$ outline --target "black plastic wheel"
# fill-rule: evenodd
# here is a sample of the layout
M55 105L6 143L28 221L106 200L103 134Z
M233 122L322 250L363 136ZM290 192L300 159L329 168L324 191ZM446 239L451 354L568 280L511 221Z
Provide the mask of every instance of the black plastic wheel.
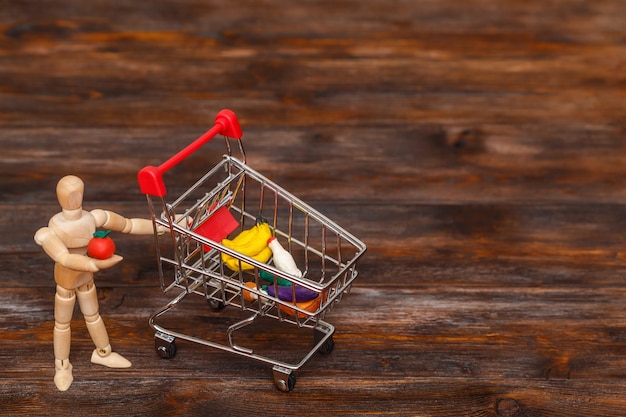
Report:
M174 357L176 353L176 345L174 341L168 342L157 337L155 337L155 348L157 353L161 358L166 359L170 359Z
M294 389L296 382L296 376L294 373L290 373L287 381L288 385L288 391L290 391Z
M209 305L211 309L217 311L222 310L225 306L224 302L220 300L216 300L216 299L211 298L207 300Z
M325 355L331 353L334 348L334 340L332 336L330 336L321 346L318 350L318 353Z
M292 372L288 374L286 379L279 379L275 381L276 387L281 391L285 392L289 392L293 390L296 384L296 378L295 374Z
M333 335L331 334L322 345L318 349L318 353L323 355L328 354L334 349L334 344ZM326 335L326 334L314 328L314 342L316 346Z

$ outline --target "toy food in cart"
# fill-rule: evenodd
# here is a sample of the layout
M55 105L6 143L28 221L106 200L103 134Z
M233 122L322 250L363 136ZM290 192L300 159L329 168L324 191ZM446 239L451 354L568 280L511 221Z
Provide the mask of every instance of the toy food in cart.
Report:
M280 299L284 301L293 301L295 296L295 302L303 302L310 301L316 298L320 294L299 285L289 286L276 285L276 287L273 285L261 286L270 296L276 296Z
M214 241L219 241L223 239L236 229L239 225L239 223L232 215L229 211L226 206L221 206L205 221L196 228L195 232L202 236ZM209 252L212 248L207 245L203 245L204 252Z
M312 300L303 302L299 302L295 304L296 307L306 311L314 314L320 306L322 298L322 295L319 296ZM306 314L299 312L296 312L296 310L281 304L279 304L279 308L284 312L290 315L295 316L296 314L300 318L306 318Z
M288 280L280 279L276 277L278 286L270 285L262 287L272 296L275 296L284 301L293 301L295 296L296 303L304 302L308 302L318 297L318 293L299 285L292 285ZM283 248L279 241L274 236L268 239L268 247L273 251L272 259L276 268L282 271L292 275L298 278L302 277L302 273L297 266L295 261L290 252ZM275 278L272 274L262 271L261 278L268 277Z
M270 237L267 241L267 245L271 250L273 254L272 256L273 262L277 269L281 271L292 275L298 278L302 277L302 272L298 268L291 253L283 248L279 241L274 237Z
M272 250L267 246L267 241L271 236L271 231L268 222L263 220L258 220L254 226L241 232L234 239L223 239L221 243L226 247L265 264L272 255ZM247 263L225 253L221 253L222 261L233 271L246 270L250 270L254 267Z
M276 281L277 285L284 286L289 286L292 284L291 281L282 278L278 276L276 276L264 270L259 270L259 277L263 280L272 283Z
M258 299L258 295L256 293L244 289L243 291L244 299L247 301L254 301ZM256 283L251 281L250 282L246 282L244 285L248 288L255 289L257 289ZM268 293L262 288L258 290L266 294ZM262 301L264 301L263 299L262 297Z

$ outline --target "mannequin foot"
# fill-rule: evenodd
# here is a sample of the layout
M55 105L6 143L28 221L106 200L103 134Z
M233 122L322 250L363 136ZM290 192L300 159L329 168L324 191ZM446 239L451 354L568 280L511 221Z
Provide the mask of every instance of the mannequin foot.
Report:
M98 349L94 349L91 359L91 363L103 365L112 368L129 368L133 364L129 361L121 355L115 352L107 352L104 357L98 353Z
M71 385L73 381L72 366L70 362L66 360L67 361L56 361L55 366L55 371L54 382L59 391L66 391Z

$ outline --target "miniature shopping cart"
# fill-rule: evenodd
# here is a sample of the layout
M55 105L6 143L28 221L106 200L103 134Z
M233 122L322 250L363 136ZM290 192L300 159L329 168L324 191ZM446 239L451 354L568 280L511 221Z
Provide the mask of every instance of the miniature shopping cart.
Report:
M155 348L162 358L172 358L176 352L175 339L186 340L247 357L273 366L273 378L278 389L289 392L295 385L295 372L317 353L329 353L333 348L334 327L323 320L326 314L350 289L357 276L357 262L367 248L361 241L308 205L247 165L241 138L242 134L236 115L228 109L217 113L215 125L203 135L158 167L149 165L139 172L138 179L141 190L146 196L154 227L160 284L164 293L175 292L176 296L152 314L149 322L155 333ZM273 319L300 331L312 330L312 346L297 363L276 359L234 342L234 333L266 318ZM234 308L244 316L225 329L222 343L175 329L175 323L167 327L161 323L164 316L191 294L202 296L215 311L225 307ZM227 152L220 161L176 197L168 198L162 175L184 160L217 135L224 136ZM301 270L301 276L279 269L273 259L264 262L226 246L223 241L251 228L260 222L267 222L272 235L291 256ZM231 156L235 142L242 159ZM298 296L303 292L309 293L304 301Z

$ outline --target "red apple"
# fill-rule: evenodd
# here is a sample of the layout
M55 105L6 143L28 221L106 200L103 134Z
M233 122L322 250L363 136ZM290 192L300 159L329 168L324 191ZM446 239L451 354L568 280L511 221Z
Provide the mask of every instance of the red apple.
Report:
M93 237L88 244L87 251L90 256L97 259L107 259L111 257L114 253L116 248L113 240L108 236L111 232L111 229L106 231L96 231L93 235Z

